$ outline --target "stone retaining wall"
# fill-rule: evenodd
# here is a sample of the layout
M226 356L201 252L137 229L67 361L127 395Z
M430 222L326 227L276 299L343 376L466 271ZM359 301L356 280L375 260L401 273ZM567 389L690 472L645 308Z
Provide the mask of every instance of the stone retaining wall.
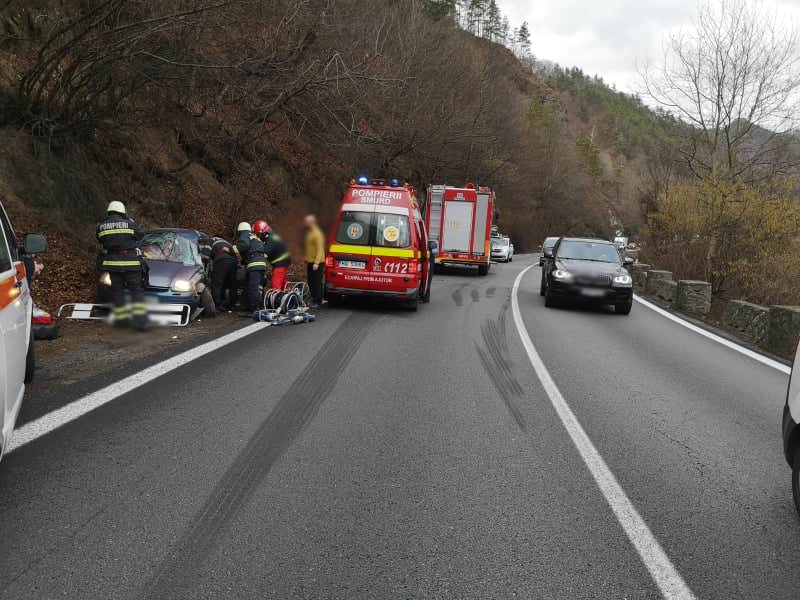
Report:
M769 308L739 300L733 300L726 304L722 317L722 324L738 331L750 340L761 346L765 346L768 342L771 317Z
M800 307L790 306L778 306L766 307L735 299L726 304L721 321L723 325L738 332L744 338L754 343L768 352L791 359L795 356L800 338ZM672 304L676 310L702 319L709 313L711 306L711 284L707 282L688 280L673 281L671 272L651 269L650 265L637 263L628 268L633 278L636 290Z
M800 307L794 306L771 306L769 310L769 324L766 349L776 354L789 358L794 357L800 338Z

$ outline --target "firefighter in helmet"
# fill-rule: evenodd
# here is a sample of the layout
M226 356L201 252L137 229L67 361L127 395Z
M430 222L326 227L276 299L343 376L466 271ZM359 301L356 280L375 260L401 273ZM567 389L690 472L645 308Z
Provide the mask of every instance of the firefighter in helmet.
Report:
M217 308L223 308L229 311L233 309L237 299L237 274L238 262L234 245L221 238L214 238L211 248L212 271L211 276L211 289L214 302Z
M98 262L101 269L109 273L112 293L114 325L124 327L132 323L138 330L147 329L148 321L144 301L144 289L143 285L144 267L137 245L144 235L134 220L128 216L124 204L118 201L111 201L107 209L107 217L96 226L96 237L101 247L101 254ZM126 306L125 290L131 293L131 307Z
M291 263L290 255L287 244L284 241L278 234L274 232L265 220L259 219L254 224L253 229L263 242L265 255L272 269L271 282L271 288L284 291L288 280L288 268Z
M246 310L251 313L262 308L263 288L265 280L267 263L265 258L264 245L262 241L253 231L249 223L243 222L237 227L238 239L234 247L246 271Z

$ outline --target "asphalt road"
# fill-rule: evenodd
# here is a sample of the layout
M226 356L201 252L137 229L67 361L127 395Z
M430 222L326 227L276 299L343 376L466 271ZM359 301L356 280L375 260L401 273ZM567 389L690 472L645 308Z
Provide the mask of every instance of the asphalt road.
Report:
M415 314L374 306L322 310L315 324L262 330L178 369L9 454L0 465L0 599L235 598L660 598L660 592L561 422L522 345L511 311L512 283L531 258L519 256L513 264L495 266L487 278L459 272L436 276L432 302ZM600 455L696 598L797 599L800 595L800 525L791 503L788 472L780 451L780 417L788 376L686 329L637 304L629 318L594 309L546 309L538 294L539 272L535 267L523 277L518 298L524 325L545 366Z

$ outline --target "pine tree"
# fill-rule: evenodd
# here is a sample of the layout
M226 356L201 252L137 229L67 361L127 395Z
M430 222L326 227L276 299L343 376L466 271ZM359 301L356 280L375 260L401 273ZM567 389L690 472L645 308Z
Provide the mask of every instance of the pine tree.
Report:
M457 0L426 0L425 7L426 13L435 18L440 18L444 17L455 16L457 11Z
M503 45L508 46L510 42L509 35L510 37L510 22L507 16L503 16L502 23L500 29L500 41Z
M531 44L530 33L527 21L524 21L517 32L517 38L520 55L525 58L531 55Z
M486 16L485 21L484 37L495 42L500 41L503 22L502 15L496 0L489 0L488 4L485 11Z

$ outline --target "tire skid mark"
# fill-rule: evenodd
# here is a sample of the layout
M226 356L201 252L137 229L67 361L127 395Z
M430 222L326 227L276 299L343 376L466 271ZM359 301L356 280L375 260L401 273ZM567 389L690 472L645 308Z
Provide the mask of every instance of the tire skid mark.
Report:
M315 417L322 403L329 395L352 357L380 316L355 313L344 321L324 344L276 405L223 476L192 521L188 530L182 537L152 578L142 597L152 599L194 597L193 590L201 578L204 560L278 461Z
M461 307L463 306L463 297L462 290L470 283L465 283L458 286L452 293L452 298L456 305L456 306Z
M471 296L473 303L476 303L480 301L480 294L478 288L472 288L471 292Z
M524 391L512 372L513 362L510 357L506 334L506 318L509 304L505 304L497 321L489 321L481 327L484 348L476 344L478 354L489 376L515 422L522 431L527 431L527 425L517 403L524 398Z
M489 298L493 298L495 295L496 291L496 287L495 286L491 286L486 289L486 297Z

